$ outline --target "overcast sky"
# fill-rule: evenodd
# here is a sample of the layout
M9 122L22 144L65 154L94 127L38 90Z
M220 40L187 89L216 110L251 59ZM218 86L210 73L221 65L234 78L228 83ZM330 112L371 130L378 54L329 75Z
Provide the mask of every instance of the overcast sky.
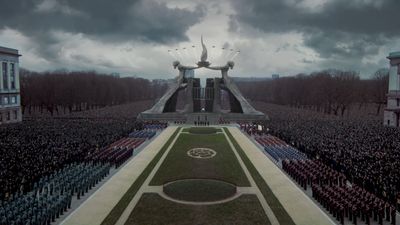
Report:
M390 51L400 50L400 0L192 0L57 0L0 0L0 46L15 48L22 54L20 66L31 70L40 71L64 68L70 70L93 70L109 73L115 72L125 76L135 75L150 78L173 78L177 72L172 69L171 62L177 59L190 66L200 59L200 36L203 35L209 52L209 60L213 65L224 64L226 60L233 58L236 64L231 76L269 76L275 73L285 76L332 68L359 71L364 79L380 68L389 66L386 57ZM202 69L195 72L203 76L214 72Z

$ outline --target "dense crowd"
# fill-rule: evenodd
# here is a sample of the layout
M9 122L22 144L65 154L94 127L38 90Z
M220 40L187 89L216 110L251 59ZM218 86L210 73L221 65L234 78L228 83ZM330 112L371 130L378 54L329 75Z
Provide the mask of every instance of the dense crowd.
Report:
M16 124L5 125L0 127L0 199L4 199L9 195L17 191L27 191L31 189L33 182L38 180L41 177L49 174L67 164L83 161L86 155L104 146L105 146L126 135L131 131L138 128L142 125L133 121L104 119L53 119L49 120L31 120Z
M349 185L344 174L336 171L325 164L318 160L284 160L281 167L303 188L307 191L307 187L311 186L312 190L312 196L338 220L341 224L345 224L346 220L351 221L354 225L360 220L369 225L375 221L382 225L386 219L391 225L396 225L396 210L394 206L367 191L355 184Z
M74 195L79 199L105 177L109 174L110 166L108 163L96 163L86 162L84 163L73 163L68 165L63 168L41 178L34 184L32 189L26 193L18 192L11 194L6 201L0 200L0 225L18 225L22 224L37 225L49 224L54 221L70 208Z
M71 114L66 117L48 118L30 117L21 123L4 125L0 126L0 200L7 199L10 194L20 191L26 192L32 189L33 183L43 177L71 163L84 161L86 156L100 150L104 147L125 136L135 130L147 129L151 124L140 123L135 120L136 115L143 109L148 107L149 102L138 102L128 104L81 112ZM165 123L160 124L165 127Z
M271 118L266 124L272 134L293 145L306 154L310 159L319 159L327 165L337 171L341 172L346 175L347 179L365 189L388 201L394 205L399 204L400 198L400 129L382 126L382 120L367 119L364 117L360 118L356 116L345 118L324 115L316 112L263 103L257 103L258 109L266 113Z
M66 117L50 118L30 118L20 123L0 126L0 224L50 224L71 207L71 200L75 198L79 199L106 176L112 167L118 167L130 157L135 149L148 139L156 136L156 131L164 129L168 124L156 121L143 122L134 120L136 111L132 111L131 115L121 108L131 108L132 104L84 112ZM126 145L119 147L114 144L123 141ZM129 139L134 141L128 144L124 141Z

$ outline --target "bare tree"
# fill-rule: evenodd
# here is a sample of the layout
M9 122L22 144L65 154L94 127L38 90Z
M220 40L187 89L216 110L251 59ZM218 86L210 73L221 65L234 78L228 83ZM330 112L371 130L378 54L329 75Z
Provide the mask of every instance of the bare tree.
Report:
M80 111L112 105L122 104L131 102L156 98L162 94L166 90L166 86L157 82L153 82L143 78L129 77L120 78L115 76L103 74L99 74L93 71L70 72L63 70L41 73L37 73L22 69L20 70L21 83L21 105L24 113L26 108L29 108L28 113L38 109L40 113L46 111L53 115L61 110L64 112ZM157 90L156 94L153 93Z

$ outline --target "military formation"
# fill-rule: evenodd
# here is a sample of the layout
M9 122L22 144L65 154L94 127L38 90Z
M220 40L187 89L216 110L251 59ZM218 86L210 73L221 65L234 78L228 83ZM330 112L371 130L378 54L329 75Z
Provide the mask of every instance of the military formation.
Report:
M102 160L94 160L92 156L102 154L104 149L114 142L131 134L137 134L146 140L147 134L154 137L154 130L166 128L166 124L155 121L145 123L129 118L110 113L111 117L102 118L95 113L86 117L51 118L34 118L28 119L18 124L5 125L0 127L0 224L12 225L27 224L49 224L68 210L73 202L83 196L107 175L112 167L119 166L130 157L133 150L119 149L119 154L115 154Z
M110 163L73 163L47 176L41 178L33 184L33 189L26 193L20 192L13 193L5 200L0 201L0 225L40 225L49 224L53 222L63 214L70 208L73 197L79 199L109 174L110 168Z
M142 129L143 124L133 121L102 119L48 119L44 120L31 120L16 124L12 124L0 127L0 200L8 199L12 193L29 191L33 188L33 184L41 178L49 175L69 164L74 163L84 162L87 155L99 150L117 140L127 135L132 131L136 129Z
M343 173L350 182L359 186L371 193L395 206L400 210L400 129L381 125L381 118L362 115L357 115L346 117L331 116L308 110L298 109L270 104L264 104L262 110L272 118L265 125L269 128L269 132L295 147L302 152L306 154L309 159L318 159L326 165L338 172Z
M396 224L396 208L391 204L355 184L349 183L343 173L338 172L327 166L319 160L306 160L283 160L282 167L300 186L306 190L310 187L312 188L312 196L338 220L341 224L345 224L345 218L355 224L362 222L369 225L374 221L379 224L382 225L384 220L389 222L394 225Z

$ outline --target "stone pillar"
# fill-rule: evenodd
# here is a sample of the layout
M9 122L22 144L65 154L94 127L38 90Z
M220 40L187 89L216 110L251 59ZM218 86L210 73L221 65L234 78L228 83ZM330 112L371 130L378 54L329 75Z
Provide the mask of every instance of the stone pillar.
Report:
M187 80L186 93L185 104L184 111L185 113L189 113L193 112L193 78L188 78Z
M221 78L214 78L214 91L213 108L213 112L218 113L222 112L221 111L221 94L220 96L221 91L220 86Z
M383 124L388 126L392 126L399 127L400 123L399 119L400 111L400 52L393 52L387 57L390 61L389 84L387 98L387 106L384 111L384 119Z

